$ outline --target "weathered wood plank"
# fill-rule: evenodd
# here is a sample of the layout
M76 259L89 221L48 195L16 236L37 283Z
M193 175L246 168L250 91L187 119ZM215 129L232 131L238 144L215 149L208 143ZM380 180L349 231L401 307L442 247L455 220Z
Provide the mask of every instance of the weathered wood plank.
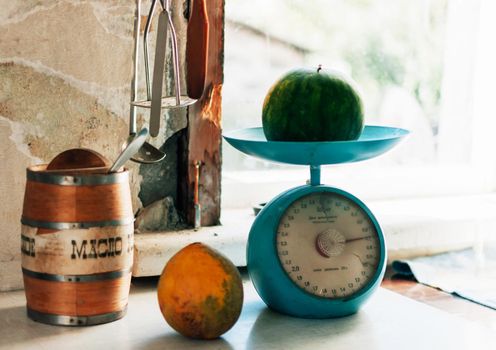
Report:
M202 165L200 171L199 199L202 209L201 219L203 227L219 224L220 210L221 178L221 97L223 79L224 33L224 0L213 0L207 2L207 9L209 25L208 63L204 95L196 104L189 108L188 119L188 127L181 137L179 151L179 172L178 207L185 216L189 224L193 226L194 216L195 162L200 161Z

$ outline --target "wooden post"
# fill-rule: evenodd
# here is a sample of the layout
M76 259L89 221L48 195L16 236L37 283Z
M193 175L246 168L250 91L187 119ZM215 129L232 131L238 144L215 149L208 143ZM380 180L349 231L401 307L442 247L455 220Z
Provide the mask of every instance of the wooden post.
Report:
M208 61L205 88L202 98L194 105L189 108L187 129L183 132L179 141L178 177L178 209L185 214L188 224L194 225L194 198L195 176L195 165L197 161L201 161L199 189L199 199L202 210L201 217L202 226L219 225L220 209L221 179L221 96L223 79L224 33L224 0L210 0L206 2L209 25Z

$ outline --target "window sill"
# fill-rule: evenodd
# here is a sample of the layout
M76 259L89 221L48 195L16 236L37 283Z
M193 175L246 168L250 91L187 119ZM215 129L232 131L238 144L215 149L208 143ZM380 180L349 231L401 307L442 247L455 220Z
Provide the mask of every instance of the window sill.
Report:
M365 201L391 199L401 200L407 198L480 194L494 191L495 174L492 168L486 162L484 166L477 166L464 163L459 164L415 165L378 165L373 162L359 162L347 164L343 166L323 166L321 176L321 182L350 192ZM303 185L309 177L309 169L302 167L294 167L290 169L279 169L248 171L224 171L222 181L222 203L225 208L245 208L254 203L269 200L280 193L292 187Z
M188 244L195 242L201 242L210 246L218 250L228 257L236 266L246 266L245 251L249 230L254 219L253 212L245 209L237 209L233 210L223 210L223 214L221 218L222 225L201 228L197 231L190 229L175 231L147 233L135 233L133 277L138 277L160 275L165 264L175 253Z
M488 236L496 230L496 193L487 195L472 195L374 201L368 201L367 204L380 222L386 237L388 248L388 261L438 253L470 247L481 242L484 236L488 239L496 239ZM225 209L221 218L222 226L204 227L197 231L189 230L155 233L137 233L135 237L135 258L132 276L138 277L160 275L165 264L178 250L192 242L202 242L222 252L238 266L246 266L246 244L248 235L254 216L251 209Z

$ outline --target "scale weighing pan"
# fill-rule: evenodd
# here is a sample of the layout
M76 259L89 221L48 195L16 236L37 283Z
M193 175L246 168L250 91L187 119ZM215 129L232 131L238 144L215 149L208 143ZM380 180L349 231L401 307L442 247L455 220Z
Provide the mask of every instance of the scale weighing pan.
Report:
M378 156L388 151L409 134L408 130L399 128L367 125L357 140L343 141L313 142L307 142L267 141L262 127L248 128L227 132L223 135L227 142L240 151L247 154L270 161L299 165L319 165L344 163L361 161Z

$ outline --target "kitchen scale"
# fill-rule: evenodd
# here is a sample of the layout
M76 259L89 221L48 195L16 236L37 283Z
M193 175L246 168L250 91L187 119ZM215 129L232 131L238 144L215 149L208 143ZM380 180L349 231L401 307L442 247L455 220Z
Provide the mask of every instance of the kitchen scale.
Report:
M237 130L223 134L226 141L241 152L260 158L275 162L310 166L310 181L305 185L290 189L280 194L266 204L255 219L249 234L247 249L247 260L248 272L255 288L262 299L272 309L293 316L307 318L327 318L345 316L356 312L380 284L384 275L386 264L386 246L383 232L376 218L364 203L352 194L337 188L320 184L321 165L361 161L378 156L389 150L410 133L405 129L377 126L366 126L358 140L327 142L294 142L266 141L262 127Z

